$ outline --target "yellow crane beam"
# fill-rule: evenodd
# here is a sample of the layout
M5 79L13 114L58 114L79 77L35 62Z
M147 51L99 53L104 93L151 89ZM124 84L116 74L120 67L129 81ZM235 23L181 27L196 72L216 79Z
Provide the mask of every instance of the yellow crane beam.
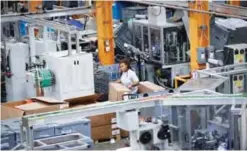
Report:
M204 69L205 68L205 64L199 64L197 60L197 48L201 47L205 47L209 46L210 42L210 18L209 14L194 12L190 11L189 14L189 26L190 46L190 56L191 60L190 62L191 68L191 72L195 71L196 70ZM195 1L189 2L189 6L191 9L195 9L199 10L208 11L209 9L209 1L197 0Z
M240 0L229 0L228 3L230 5L240 6Z
M105 1L101 0L103 1L96 1L96 19L97 27L98 47L98 54L99 60L102 65L107 65L114 64L114 37L113 28L112 9L112 1Z

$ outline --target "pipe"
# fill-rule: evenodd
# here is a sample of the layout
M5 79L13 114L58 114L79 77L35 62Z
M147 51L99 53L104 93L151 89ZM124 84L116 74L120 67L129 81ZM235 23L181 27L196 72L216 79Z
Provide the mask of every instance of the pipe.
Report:
M68 33L68 55L71 56L72 54L72 48L71 35L72 34Z
M76 53L80 53L80 49L79 40L80 33L78 31L76 34Z
M215 65L223 66L223 62L221 60L217 60L212 58L210 58L209 57L208 62Z
M151 5L162 6L168 8L176 9L181 10L191 11L193 12L204 13L214 15L228 17L236 18L247 19L247 15L245 18L245 16L241 16L233 15L225 13L219 13L212 11L206 11L194 9L184 7L180 7L175 5L173 5L159 4L151 2L150 2L134 1L134 2L142 4ZM133 0L129 0L131 1Z

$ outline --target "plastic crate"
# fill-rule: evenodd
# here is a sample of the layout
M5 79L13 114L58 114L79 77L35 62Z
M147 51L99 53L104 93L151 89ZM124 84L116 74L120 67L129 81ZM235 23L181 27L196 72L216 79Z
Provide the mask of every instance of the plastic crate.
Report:
M91 124L90 120L86 119L83 119L75 122L71 122L67 121L69 122L64 121L61 123L57 123L57 125L55 127L55 135L57 136L66 134L75 133L77 132L89 137L91 137Z
M17 143L16 142L16 136L15 134L8 126L4 125L1 124L1 150L10 150L14 147L15 147Z
M34 127L34 131L33 133L34 139L38 139L42 138L51 137L55 135L54 129L54 125L44 125L40 126L36 126ZM1 123L2 127L7 126L5 127L9 127L12 132L14 132L15 136L15 140L17 144L18 143L20 142L20 119L18 118L19 119L2 120Z

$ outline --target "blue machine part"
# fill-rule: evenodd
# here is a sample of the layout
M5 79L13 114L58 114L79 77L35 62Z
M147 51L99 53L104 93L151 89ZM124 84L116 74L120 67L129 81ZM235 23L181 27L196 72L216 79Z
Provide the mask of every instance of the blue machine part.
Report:
M75 26L77 29L82 30L84 29L84 23L83 25L80 21L74 20L67 20L67 24Z
M123 4L120 2L117 1L113 3L112 8L113 19L119 20L122 19L122 12Z
M27 35L26 27L27 23L28 22L22 21L19 22L19 27L20 35L23 36Z
M52 28L48 27L47 30L49 32L54 32L56 31Z

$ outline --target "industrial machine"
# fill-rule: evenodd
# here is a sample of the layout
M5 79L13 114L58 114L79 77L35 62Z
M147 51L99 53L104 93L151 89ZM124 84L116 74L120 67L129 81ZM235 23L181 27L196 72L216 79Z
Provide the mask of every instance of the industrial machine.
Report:
M182 22L168 22L166 19L166 12L165 8L161 7L148 7L148 19L143 18L141 19L133 19L133 45L144 53L145 53L149 56L148 61L149 63L153 64L156 80L153 81L159 81L159 84L164 85L169 87L173 87L174 83L173 81L176 76L188 75L190 73L189 58L187 53L189 49L189 44L188 40L184 26ZM152 71L147 71L149 75Z
M187 38L186 33L181 22L177 23L169 23L167 22L161 25L155 25L151 24L148 20L134 20L133 23L134 34L133 32L134 39L133 40L134 46L143 51L149 54L150 58L150 60L161 65L166 65L179 63L188 62L188 56L186 53L188 50L188 42Z
M42 57L41 62L45 62L45 68L38 68L32 72L27 73L27 88L30 88L29 96L36 94L35 87L39 86L43 89L44 95L55 98L59 100L64 100L69 98L73 98L83 96L90 95L94 93L94 87L93 64L93 59L92 54L83 52L79 53L75 53L75 50L73 54L68 56L68 51L63 51L59 52L48 53Z

